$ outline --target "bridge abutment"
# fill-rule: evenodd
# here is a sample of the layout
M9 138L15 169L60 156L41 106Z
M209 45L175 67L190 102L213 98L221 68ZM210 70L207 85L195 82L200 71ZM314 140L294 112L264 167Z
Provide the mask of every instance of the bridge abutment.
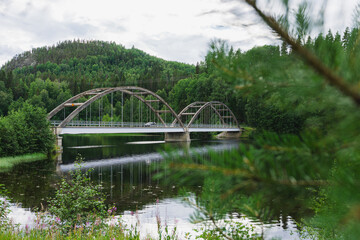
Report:
M166 132L165 135L165 142L189 142L191 141L190 137L190 133L188 132Z

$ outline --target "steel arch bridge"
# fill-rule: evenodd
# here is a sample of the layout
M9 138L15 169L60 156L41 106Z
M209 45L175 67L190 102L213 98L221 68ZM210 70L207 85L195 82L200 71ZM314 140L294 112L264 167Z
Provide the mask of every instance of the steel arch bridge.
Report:
M132 86L125 86L123 87L99 88L86 91L78 94L70 98L52 110L48 115L48 120L50 120L61 111L64 111L64 119L59 121L52 121L57 135L62 134L91 133L147 133L152 132L175 133L204 132L239 132L241 129L234 114L224 103L216 101L206 102L195 102L187 105L178 115L166 101L157 94L144 88ZM146 109L152 113L159 123L152 122L135 124L127 124L123 122L100 122L100 115L99 120L95 125L92 121L75 121L75 118L84 110L96 101L101 99L106 96L111 95L111 116L113 113L113 93L122 93L121 109L124 110L124 105L123 94L128 95L129 98L133 97L146 106ZM166 119L166 115L170 115L171 122L167 124ZM65 117L65 110L69 108L71 112ZM125 114L121 113L122 119ZM86 120L88 115L86 111ZM139 116L141 116L140 109Z
M213 110L214 112L219 118L223 126L227 124L226 119L231 119L235 125L236 126L240 129L238 122L235 116L231 110L223 103L218 101L212 101L210 102L194 102L185 107L178 115L178 118L175 118L172 124L173 127L182 117L191 116L191 117L190 121L186 122L186 126L187 128L191 127L194 122L200 115L201 118L201 113L204 113L206 108Z

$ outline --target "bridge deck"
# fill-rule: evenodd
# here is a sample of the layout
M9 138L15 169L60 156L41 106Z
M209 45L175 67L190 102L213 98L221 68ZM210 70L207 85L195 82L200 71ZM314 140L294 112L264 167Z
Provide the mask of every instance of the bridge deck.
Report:
M138 127L134 128L134 127L130 128L124 127L123 128L117 127L66 127L62 128L59 134L90 134L113 133L157 133L180 132L184 132L183 128L177 127ZM189 128L188 131L191 132L225 132L223 131L232 132L238 132L240 128L222 128L220 127L212 128Z

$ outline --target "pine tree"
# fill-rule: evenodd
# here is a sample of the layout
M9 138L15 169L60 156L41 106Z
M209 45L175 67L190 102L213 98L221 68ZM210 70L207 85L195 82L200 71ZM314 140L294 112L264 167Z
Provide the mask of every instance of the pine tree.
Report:
M284 56L288 54L288 46L286 42L284 41L282 41L281 50L281 55Z
M348 46L350 31L348 26L345 30L345 31L342 38L342 44L346 50Z

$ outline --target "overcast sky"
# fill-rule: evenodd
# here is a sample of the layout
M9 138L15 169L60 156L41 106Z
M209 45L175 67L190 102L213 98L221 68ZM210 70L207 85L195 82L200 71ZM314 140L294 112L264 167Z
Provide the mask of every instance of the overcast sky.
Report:
M100 0L0 0L0 66L17 54L39 47L47 45L52 45L64 40L80 39L113 41L129 48L133 46L153 55L169 60L191 63L202 61L208 49L209 42L216 38L226 40L236 48L247 50L252 47L267 44L276 44L276 38L246 4L241 1L227 0ZM325 24L324 29L330 28L335 32L344 30L346 26L351 26L352 17L357 0L328 0L325 11ZM259 4L263 10L277 14L283 11L280 4L268 4L268 0L263 0ZM319 5L310 6L315 15L320 11ZM297 0L290 0L295 9ZM318 1L307 1L316 5Z

